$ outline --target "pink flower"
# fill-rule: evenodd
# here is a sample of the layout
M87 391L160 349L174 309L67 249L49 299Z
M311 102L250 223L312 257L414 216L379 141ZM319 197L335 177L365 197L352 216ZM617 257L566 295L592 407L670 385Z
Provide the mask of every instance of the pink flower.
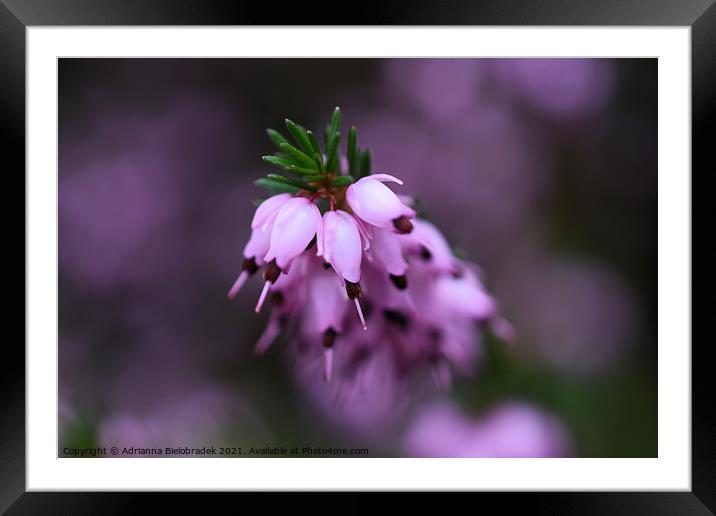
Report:
M384 269L392 276L401 277L405 275L408 265L402 253L400 241L398 236L391 232L383 229L376 229L373 233L372 245L370 255L375 262Z
M471 417L461 412L456 406L447 403L437 404L424 409L415 420L405 439L405 448L409 455L419 457L564 457L572 451L571 439L563 425L556 417L533 406L519 402L508 402L481 416Z
M333 347L337 334L343 330L343 320L346 309L346 295L338 279L334 275L317 273L310 281L308 288L308 297L309 301L306 311L306 330L309 334L320 335L324 351L324 379L329 382L332 376L333 352Z
M366 222L374 226L385 229L389 229L399 233L409 233L412 229L411 219L415 217L415 211L403 203L396 194L383 184L383 182L395 182L401 185L404 184L401 180L393 176L385 174L375 174L364 177L347 188L346 199L349 205L356 215Z
M303 197L295 197L284 203L276 215L271 229L270 246L264 259L267 263L275 260L278 267L283 270L287 270L294 259L302 253L320 230L322 222L320 212L314 203Z
M260 228L266 230L270 227L279 211L285 203L292 199L292 195L285 193L269 197L258 206L253 218L251 225L252 229Z
M317 245L318 249L317 255L322 256L333 268L345 285L348 296L354 303L364 328L366 327L364 317L359 300L361 293L360 287L362 254L361 233L354 217L342 210L332 210L326 212L323 218L322 230L318 232Z
M353 283L359 283L361 275L362 248L360 231L354 217L342 210L326 211L323 217L323 223L322 232L319 232L317 242L318 256L323 256L326 262L330 264L341 279Z
M253 217L251 237L245 247L242 271L229 293L232 298L250 275L263 266L264 285L256 306L257 313L268 299L271 315L264 333L256 344L255 351L262 354L284 329L290 329L294 348L313 357L322 355L324 379L339 376L339 383L350 382L364 366L369 368L371 357L379 357L385 362L378 370L394 372L397 381L405 381L416 372L430 371L437 387L445 390L451 383L453 370L468 375L481 355L481 330L486 328L503 335L511 335L509 323L499 315L497 305L474 271L476 267L455 257L446 239L436 227L423 220L418 220L406 197L398 197L384 182L403 182L387 174L367 175L355 182L327 166L300 187L296 179L282 178L297 188L296 195L282 194L270 197L258 207ZM353 302L359 318L347 317L347 301Z
M264 271L265 284L256 306L256 313L260 311L267 295L271 284L276 282L281 272L288 272L293 261L304 252L321 228L322 221L320 212L314 203L303 197L295 197L283 203L275 217L272 224L269 249L264 259L267 265Z
M413 223L414 229L411 234L400 237L404 252L411 255L419 257L428 264L433 269L446 272L452 272L456 270L456 260L447 241L440 231L432 224L424 220L416 219Z

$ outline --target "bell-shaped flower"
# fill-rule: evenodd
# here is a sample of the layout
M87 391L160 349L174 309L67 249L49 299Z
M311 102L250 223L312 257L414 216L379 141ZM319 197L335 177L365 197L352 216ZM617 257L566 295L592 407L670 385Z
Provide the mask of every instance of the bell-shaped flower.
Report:
M322 231L319 232L317 240L318 256L323 256L324 260L331 265L341 279L354 283L359 283L361 276L361 268L362 250L361 235L357 224L353 216L342 210L332 210L325 213L323 217Z
M407 284L405 276L408 265L403 255L400 241L398 236L391 232L383 229L375 229L373 235L372 246L370 252L370 256L375 263L389 274L391 280L395 286L402 290L406 288Z
M337 334L343 331L343 321L346 309L346 296L337 278L331 274L319 273L310 279L308 287L308 302L307 306L305 328L311 339L320 334L324 351L324 377L326 381L330 381L332 374L333 352L333 346Z
M403 181L388 174L373 174L365 177L350 185L346 192L346 199L349 205L356 215L366 222L374 226L400 233L409 233L412 229L411 219L415 217L415 211L403 203L395 193L382 183L390 181L403 185Z
M362 251L361 234L358 224L353 216L342 210L332 210L324 214L322 227L317 239L318 255L323 257L325 261L331 265L345 285L348 296L354 303L363 327L366 328L365 320L360 304L361 290L360 286Z
M269 249L263 260L267 263L264 273L265 284L255 309L257 313L261 310L272 283L276 282L281 272L287 273L293 261L304 252L313 239L320 230L322 222L320 212L315 204L303 197L293 197L283 204L276 215L271 226Z
M406 253L416 255L420 257L434 269L443 272L455 272L457 268L456 260L447 241L440 231L433 224L421 219L417 219L413 221L414 230L411 234L400 237L403 249Z
M263 260L268 263L275 259L278 267L284 271L290 267L291 262L303 252L320 229L322 222L320 212L315 204L303 197L295 197L287 201L279 210L274 220L271 232L269 249Z
M251 225L252 229L256 229L259 228L265 231L268 230L282 207L286 203L293 198L291 194L283 193L268 198L261 203L256 210Z
M436 279L432 297L436 313L445 310L453 317L465 317L482 321L486 321L494 317L497 312L496 303L479 280L469 269L465 269L460 277L449 275L442 276Z

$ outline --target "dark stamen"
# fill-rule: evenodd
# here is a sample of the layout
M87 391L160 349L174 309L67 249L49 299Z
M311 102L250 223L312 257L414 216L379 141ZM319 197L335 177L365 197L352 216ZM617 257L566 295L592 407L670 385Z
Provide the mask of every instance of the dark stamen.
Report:
M420 252L420 256L423 260L428 261L432 259L432 254L430 250L426 247L425 246L421 246Z
M409 218L403 215L393 220L393 223L398 232L404 234L410 233L413 229L413 225Z
M410 319L406 315L401 312L397 310L389 309L383 309L383 315L387 321L394 324L402 329L406 329L410 323Z
M334 345L337 333L333 328L329 328L324 332L323 337L322 343L324 348L330 348Z
M250 276L256 273L259 268L257 264L254 257L250 258L244 258L242 265L242 270L246 271Z
M277 266L275 258L269 263L265 266L263 274L264 280L269 281L267 282L275 283L281 273L281 269Z
M326 270L330 269L331 267L330 263L324 262L322 264L323 269Z
M346 291L348 296L350 300L359 299L361 298L362 294L361 288L359 283L353 283L346 280Z
M405 290L407 287L407 279L405 275L401 275L399 276L391 274L390 273L389 277L391 281L396 288L400 290Z

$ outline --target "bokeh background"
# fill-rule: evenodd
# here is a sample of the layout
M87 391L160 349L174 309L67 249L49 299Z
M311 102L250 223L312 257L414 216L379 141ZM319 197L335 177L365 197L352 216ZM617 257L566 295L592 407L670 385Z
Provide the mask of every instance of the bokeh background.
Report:
M656 335L657 199L657 61L642 59L60 59L59 70L59 455L65 447L114 446L344 446L369 448L371 457L453 453L479 455L569 455L593 457L653 457L657 455ZM464 257L480 264L503 312L519 333L511 344L486 337L484 358L473 376L458 378L449 394L432 393L404 410L381 403L386 384L342 397L319 382L296 381L294 367L281 341L262 357L253 357L252 348L268 318L253 312L259 284L255 278L231 304L225 294L239 270L255 199L264 194L252 182L268 171L259 156L273 152L264 128L282 129L285 116L318 131L338 104L346 124L358 126L359 145L372 148L374 171L395 174Z

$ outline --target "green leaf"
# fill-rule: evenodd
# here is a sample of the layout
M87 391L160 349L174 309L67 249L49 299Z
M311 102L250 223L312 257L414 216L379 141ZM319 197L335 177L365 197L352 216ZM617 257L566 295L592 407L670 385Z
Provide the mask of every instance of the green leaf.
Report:
M295 174L303 176L316 175L316 171L314 168L310 168L301 167L294 165L289 165L286 170Z
M356 174L357 170L357 128L354 126L350 128L348 135L347 150L347 155L349 170L349 174Z
M256 185L274 190L283 193L295 193L300 191L301 189L297 187L287 184L273 180L265 178L261 178L255 181Z
M340 133L336 133L334 136L330 146L329 147L327 157L327 167L328 171L333 172L338 171L340 162L338 149L340 142Z
M304 153L295 147L287 143L284 143L280 145L281 150L287 154L295 162L294 164L304 168L309 168L315 171L316 169L316 164L314 160L309 156Z
M323 164L323 156L319 153L314 153L313 156L314 162L315 162L319 172L323 171L324 162Z
M329 142L337 134L340 129L341 117L341 112L339 107L336 107L334 110L330 120L328 132L329 136Z
M342 176L339 176L332 180L331 183L332 186L346 186L351 184L354 182L354 178L350 175L346 175Z
M308 130L306 132L310 142L313 153L317 154L321 157L321 150L317 139L315 135L312 131Z
M306 184L299 180L286 177L281 175L275 174L266 174L268 179L284 183L290 185L295 186L302 189L315 190L317 189L310 185Z
M325 179L325 175L307 175L302 178L307 182L321 181Z
M290 166L293 166L293 161L286 158L272 155L266 155L262 156L262 160L267 163L276 166L286 169Z
M290 120L291 119L286 118L285 121L286 126L289 131L294 139L298 144L302 151L306 152L309 156L314 152L309 138L306 129Z
M364 177L371 174L371 154L370 150L366 149L360 153L358 168L358 173L359 177Z
M279 147L283 143L289 143L287 139L277 131L272 129L267 129L267 133L269 137L276 146Z

